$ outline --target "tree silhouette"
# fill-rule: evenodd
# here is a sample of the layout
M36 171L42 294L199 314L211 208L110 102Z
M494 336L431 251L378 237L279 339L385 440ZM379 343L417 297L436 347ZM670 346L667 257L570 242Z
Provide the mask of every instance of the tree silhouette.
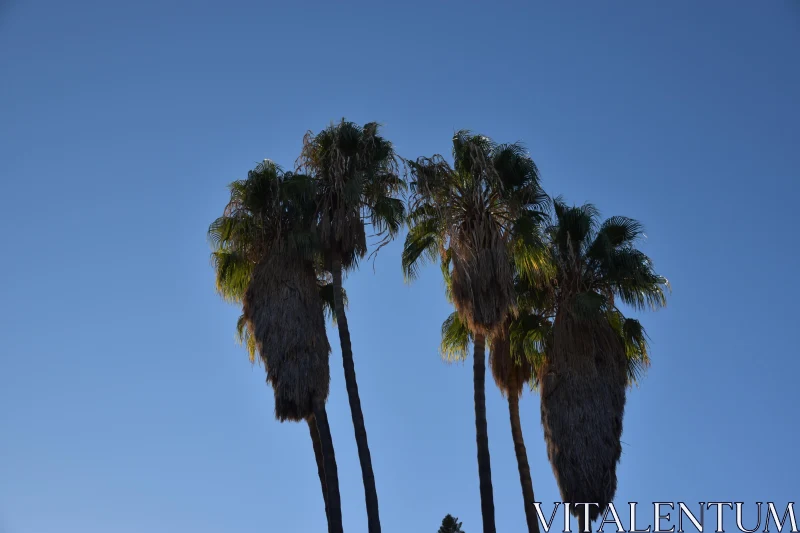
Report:
M465 533L461 528L462 523L458 522L458 518L448 514L443 520L441 526L438 531L438 533Z

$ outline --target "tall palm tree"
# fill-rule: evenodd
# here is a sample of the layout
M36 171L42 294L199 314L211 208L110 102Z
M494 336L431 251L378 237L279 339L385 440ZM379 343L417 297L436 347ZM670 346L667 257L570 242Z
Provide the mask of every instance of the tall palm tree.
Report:
M490 348L489 364L494 380L503 395L508 401L511 429L521 486L528 533L539 533L539 526L534 504L535 498L528 459L521 426L519 403L525 385L535 380L535 369L543 357L542 343L548 334L549 326L547 319L536 312L520 307L518 314L507 318L500 334L492 336L489 340ZM463 360L467 357L468 347L472 337L469 330L456 313L452 313L442 324L442 340L440 351L446 360ZM517 293L518 304L523 304L524 295Z
M649 360L643 331L638 321L625 319L617 307L617 300L636 309L657 308L666 305L667 280L655 272L651 260L634 246L643 233L641 223L625 217L612 217L600 223L598 210L590 204L571 208L558 199L554 202L555 222L548 230L551 259L556 271L551 283L555 313L546 356L537 374L541 395L541 414L548 454L564 503L597 502L600 508L591 508L589 520L594 521L605 506L612 501L617 486L616 467L621 455L621 435L627 387ZM581 510L575 509L583 530L585 526ZM629 355L638 351L641 357L632 361Z
M330 375L328 362L330 349L325 331L324 300L325 287L317 267L318 257L313 226L313 182L309 177L284 172L271 161L266 160L248 173L247 179L233 182L230 186L230 200L221 216L210 225L209 232L218 293L226 300L243 305L243 313L237 325L240 338L247 346L252 360L259 354L267 372L267 381L273 388L275 400L275 417L281 421L306 421L311 435L325 502L329 532L339 533L343 531L336 461L325 405L329 390Z
M343 120L337 124L333 124L316 134L310 132L305 136L298 168L314 177L316 192L316 231L321 243L326 268L331 270L337 323L340 340L346 385L355 433L364 486L369 533L380 533L381 529L376 485L356 377L349 328L344 306L342 273L356 268L359 259L365 256L367 249L365 223L369 222L376 233L383 236L382 245L399 231L404 219L404 204L396 195L404 189L405 184L399 174L398 159L390 142L379 135L379 126L374 122L362 126Z
M500 145L483 136L460 130L453 138L453 168L439 155L408 163L413 177L409 221L410 229L405 242L402 260L406 279L414 279L420 260L439 258L449 295L459 318L470 332L473 342L473 375L477 452L483 525L484 533L496 532L485 402L485 346L487 337L502 335L502 326L515 307L512 259L514 244L522 228L537 224L546 198L540 187L538 169L520 144Z

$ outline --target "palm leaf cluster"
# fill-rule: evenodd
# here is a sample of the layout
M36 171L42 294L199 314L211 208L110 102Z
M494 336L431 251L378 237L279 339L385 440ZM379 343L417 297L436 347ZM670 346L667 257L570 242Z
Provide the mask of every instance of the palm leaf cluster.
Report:
M540 187L538 169L519 144L496 144L486 137L461 130L453 137L453 167L439 155L410 162L410 169L413 177L409 219L410 227L403 252L402 262L406 277L411 280L416 276L421 259L440 259L450 290L450 297L459 313L471 331L487 335L496 330L515 306L510 243L520 236L520 228L534 226L540 218L546 197Z
M400 175L400 163L391 143L380 135L378 123L369 123L363 126L343 120L337 124L333 124L316 134L309 131L304 138L301 154L297 162L299 169L314 175L318 210L317 231L329 264L334 256L340 256L345 269L353 267L367 252L367 237L364 223L368 221L377 234L392 238L402 227L405 214L405 206L397 194L404 190L405 184Z

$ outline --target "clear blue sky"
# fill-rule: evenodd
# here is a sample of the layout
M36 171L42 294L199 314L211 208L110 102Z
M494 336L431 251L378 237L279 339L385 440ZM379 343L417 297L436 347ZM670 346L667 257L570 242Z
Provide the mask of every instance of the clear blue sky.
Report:
M359 122L379 121L404 157L448 151L452 132L467 127L503 141L522 140L540 167L546 190L574 202L593 201L605 215L624 214L644 221L649 238L643 247L675 287L667 309L642 317L652 338L653 365L641 388L629 394L617 501L796 501L798 416L797 274L800 270L796 225L800 152L800 5L796 2L693 1L508 4L437 2L284 2L104 2L0 1L0 213L4 235L0 297L0 531L7 533L191 533L324 531L324 511L306 426L276 422L262 367L252 367L232 336L238 311L215 296L205 229L226 202L226 185L267 156L289 168L298 154L302 134L343 116ZM481 530L470 365L445 365L437 355L440 324L449 312L437 267L431 265L411 287L403 283L397 242L346 281L356 365L376 476L385 533L434 532L446 512L460 516L468 533ZM329 412L338 457L346 530L366 531L362 486L335 330L328 331L334 347ZM506 404L491 381L486 384L498 531L522 532L524 520ZM522 417L537 499L560 500L544 449L537 395L524 395Z

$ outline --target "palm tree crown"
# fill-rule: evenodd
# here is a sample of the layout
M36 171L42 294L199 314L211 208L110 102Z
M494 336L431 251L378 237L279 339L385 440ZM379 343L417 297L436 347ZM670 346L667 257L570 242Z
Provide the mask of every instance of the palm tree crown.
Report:
M577 313L598 311L614 308L616 299L636 309L663 307L666 303L665 291L668 287L667 279L655 273L651 260L634 246L644 234L641 224L635 220L619 216L612 217L598 225L599 211L590 203L579 207L569 207L559 198L553 202L557 222L548 228L553 262L557 268L558 275L555 285L557 303L562 304L574 300L572 310Z
M328 358L329 347L324 328L323 301L320 297L325 285L314 266L316 246L311 224L313 212L312 182L307 176L285 172L272 161L266 160L249 172L247 178L230 184L230 200L221 216L210 225L209 236L213 247L212 258L215 268L217 290L225 300L243 304L243 313L237 324L237 334L247 347L252 362L259 353L266 366L268 380L275 390L276 416L282 420L303 420L312 414L311 402L315 398L327 399L329 381ZM285 286L292 286L292 298L280 298Z
M453 168L439 155L409 163L413 177L409 235L406 239L402 260L404 272L408 280L417 276L420 259L440 259L445 277L452 277L451 296L457 310L471 331L488 335L500 325L515 305L510 245L515 237L523 234L522 229L538 224L547 198L540 186L538 169L520 144L496 144L486 137L459 130L453 138Z
M405 212L404 204L396 195L405 189L405 183L400 175L399 160L390 141L379 135L379 124L370 122L362 127L352 122L343 120L337 124L333 124L316 134L308 132L304 139L302 151L298 161L298 168L314 177L316 187L317 223L319 236L328 261L335 254L340 254L344 268L351 268L367 253L365 222L369 222L377 234L390 238L394 237L402 226Z
M310 201L313 196L313 183L308 176L284 171L271 160L264 160L248 173L247 179L234 181L229 185L230 199L221 217L217 218L209 227L208 234L212 247L212 261L215 269L217 291L225 300L237 303L243 299L255 265L270 253L287 252L308 259L314 257L314 235L309 224L313 206Z

